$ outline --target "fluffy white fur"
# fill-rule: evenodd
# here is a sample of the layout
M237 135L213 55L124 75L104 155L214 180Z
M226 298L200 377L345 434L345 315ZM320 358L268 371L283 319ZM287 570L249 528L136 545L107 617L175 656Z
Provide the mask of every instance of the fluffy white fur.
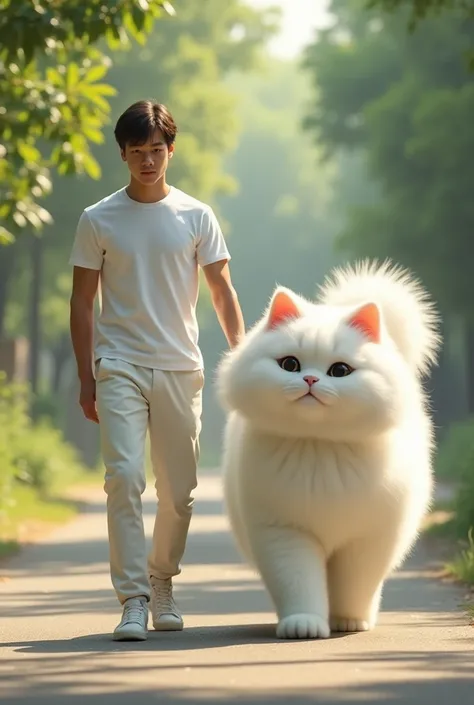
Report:
M436 313L423 288L405 271L386 264L365 263L335 271L322 287L315 304L279 286L265 314L242 342L221 361L217 377L219 398L228 413L224 451L225 500L235 538L246 559L256 567L275 605L278 617L277 636L284 638L327 638L331 631L362 631L376 624L383 584L389 573L401 563L413 545L431 497L432 428L420 379L435 359L439 342ZM335 362L345 362L353 372L343 377L327 376ZM296 356L302 370L286 371L277 361L288 356ZM318 379L310 387L303 377Z

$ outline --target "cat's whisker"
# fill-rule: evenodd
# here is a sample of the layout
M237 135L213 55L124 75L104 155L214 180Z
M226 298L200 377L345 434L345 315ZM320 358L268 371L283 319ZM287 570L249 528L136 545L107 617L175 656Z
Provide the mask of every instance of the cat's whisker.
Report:
M329 389L325 389L321 391L317 390L318 396L320 396L325 402L329 404L333 404L340 398L340 394L337 390Z
M294 389L285 389L284 391L285 397L291 401L295 401L305 396L306 392L304 389L298 388L299 389L292 388Z

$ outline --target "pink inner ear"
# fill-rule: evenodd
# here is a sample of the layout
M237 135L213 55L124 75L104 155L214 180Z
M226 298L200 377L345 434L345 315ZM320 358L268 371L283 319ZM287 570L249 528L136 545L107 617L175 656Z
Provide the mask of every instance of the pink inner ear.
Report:
M268 323L270 328L275 328L293 318L299 318L301 314L296 304L290 296L284 292L278 292L275 296L271 306Z
M369 303L358 310L349 321L349 325L359 330L366 335L371 342L378 343L380 342L380 317L378 308L375 304Z

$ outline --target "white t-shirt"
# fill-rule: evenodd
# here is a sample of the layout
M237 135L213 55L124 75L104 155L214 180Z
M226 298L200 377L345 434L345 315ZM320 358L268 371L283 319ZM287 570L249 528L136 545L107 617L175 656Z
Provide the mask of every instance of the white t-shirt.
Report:
M201 352L198 346L198 327L196 312L199 288L199 267L231 258L213 209L172 186L167 196L157 203L140 203L131 199L124 188L85 209L80 218L69 264L100 271L100 314L96 317L95 336L95 360L102 357L117 358L133 364L162 370L183 371L201 369L203 364Z

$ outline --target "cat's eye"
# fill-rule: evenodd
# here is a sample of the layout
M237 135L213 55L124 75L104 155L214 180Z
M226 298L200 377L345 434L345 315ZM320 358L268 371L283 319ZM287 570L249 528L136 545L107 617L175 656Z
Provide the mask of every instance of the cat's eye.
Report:
M351 366L346 363L342 362L337 362L332 364L327 372L327 376L339 378L347 376L351 374L355 370Z
M293 356L287 356L277 361L280 367L284 370L288 372L300 372L301 368L299 360Z

